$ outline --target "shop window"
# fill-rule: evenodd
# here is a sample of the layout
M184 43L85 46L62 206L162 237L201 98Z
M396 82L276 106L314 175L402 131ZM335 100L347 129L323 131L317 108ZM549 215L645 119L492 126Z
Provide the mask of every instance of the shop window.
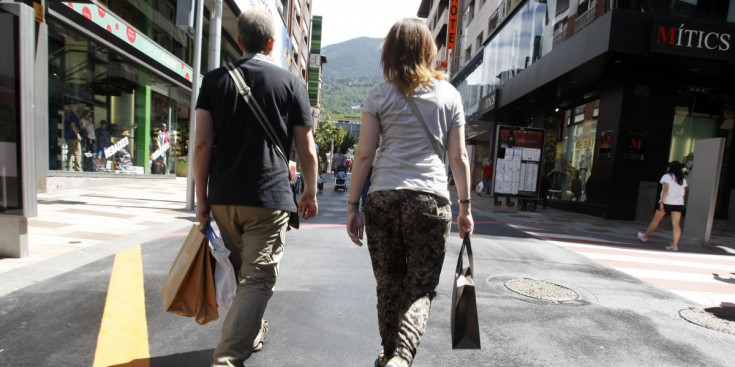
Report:
M22 207L21 166L20 146L21 142L20 135L20 116L17 112L20 105L20 92L19 83L20 77L18 67L19 63L17 18L13 15L0 10L0 32L4 35L0 40L0 46L4 52L0 60L0 213L7 214L21 214Z
M733 110L727 111L727 106L733 107L733 101L720 96L715 96L686 92L680 92L677 97L677 103L674 116L669 161L678 161L683 162L688 170L692 170L693 155L697 140L713 138L726 135L725 131L732 129L732 119L735 114ZM730 103L723 103L726 99ZM729 116L730 124L727 124Z
M726 157L733 157L732 148L733 131L735 116L735 98L698 87L693 87L677 93L669 156L669 161L678 161L682 163L686 174L697 177L697 171L694 165L696 144L698 140L714 138L726 138L726 143L722 163L719 186L717 194L714 217L724 219L728 217L728 211L733 184L732 161Z
M592 172L594 163L593 155L597 131L597 119L599 111L599 99L573 108L563 112L563 124L557 128L562 132L562 139L551 149L555 154L545 156L545 165L549 182L549 199L572 201L586 201L586 183ZM551 126L547 126L547 136L551 137L554 131Z
M151 156L164 145L158 141L159 132L165 129L171 134L177 125L177 102L171 100L179 89L158 78L149 66L136 64L125 56L95 42L51 19L49 24L49 170L71 170L87 172L112 172L132 174L141 174L153 171L151 163L156 157ZM165 173L174 173L175 149L176 139L169 138L169 146L164 151Z

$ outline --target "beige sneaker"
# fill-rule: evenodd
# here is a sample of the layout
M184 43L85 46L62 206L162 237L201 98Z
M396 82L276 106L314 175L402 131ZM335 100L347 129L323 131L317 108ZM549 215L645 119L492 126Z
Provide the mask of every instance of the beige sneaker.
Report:
M264 320L263 319L261 326L261 328L255 339L253 348L253 352L257 352L263 349L263 343L264 342L267 336L268 332L268 322Z

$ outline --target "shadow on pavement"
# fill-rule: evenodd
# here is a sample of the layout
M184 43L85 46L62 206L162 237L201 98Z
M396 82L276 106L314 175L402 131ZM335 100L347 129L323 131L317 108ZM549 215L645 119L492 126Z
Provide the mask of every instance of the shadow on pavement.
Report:
M175 366L179 367L194 366L206 366L212 363L212 356L215 349L207 349L209 350L191 351L193 352L180 353L164 356L153 357L149 359L139 359L133 360L127 363L114 365L109 367L166 367Z

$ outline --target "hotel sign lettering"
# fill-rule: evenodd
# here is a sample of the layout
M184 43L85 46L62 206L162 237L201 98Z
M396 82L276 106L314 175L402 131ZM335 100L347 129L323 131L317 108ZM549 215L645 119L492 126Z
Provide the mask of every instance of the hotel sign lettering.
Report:
M451 0L449 6L448 32L447 33L447 49L446 60L450 60L452 55L450 55L450 50L454 51L456 48L456 43L459 13L459 0Z
M732 25L689 21L681 19L654 17L651 32L651 39L650 50L654 52L701 58L723 60L735 60L735 44L733 46L735 29Z

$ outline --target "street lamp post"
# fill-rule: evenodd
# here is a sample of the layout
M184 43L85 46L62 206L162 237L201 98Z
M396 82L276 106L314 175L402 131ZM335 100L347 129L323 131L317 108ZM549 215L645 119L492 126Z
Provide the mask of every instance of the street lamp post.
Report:
M196 120L196 104L199 88L198 89L201 65L201 45L202 41L203 13L204 0L197 0L194 53L194 60L192 80L192 86L190 106L190 116L189 143L187 166L187 175L186 210L195 210L194 200L195 188L193 166L193 159L195 152Z
M334 151L334 134L332 134L331 139L330 149L328 163L327 171L331 170L333 157Z

